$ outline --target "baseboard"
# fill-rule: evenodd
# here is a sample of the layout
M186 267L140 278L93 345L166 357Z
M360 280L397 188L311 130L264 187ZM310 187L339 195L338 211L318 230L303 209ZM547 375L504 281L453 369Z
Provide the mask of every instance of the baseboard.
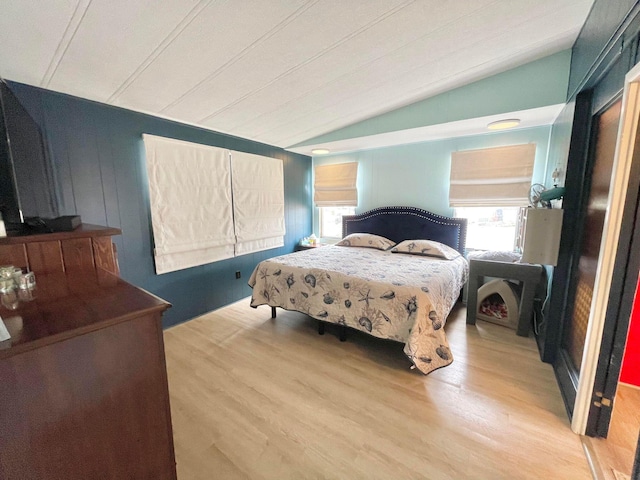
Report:
M553 365L555 374L561 393L569 419L572 419L577 392L578 379L573 369L565 351L560 351Z

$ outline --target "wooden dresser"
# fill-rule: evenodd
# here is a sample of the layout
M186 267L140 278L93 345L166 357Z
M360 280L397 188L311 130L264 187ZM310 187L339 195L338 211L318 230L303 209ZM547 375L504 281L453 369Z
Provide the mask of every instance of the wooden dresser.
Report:
M21 303L13 310L0 305L0 314L13 337L0 345L0 479L176 479L176 474L161 318L169 304L99 268L70 269L63 245L65 272L46 274L36 273L35 299Z
M87 224L82 224L73 231L20 236L4 237L0 238L0 265L12 265L35 272L35 274L68 272L99 267L115 274L119 274L116 251L110 236L122 234L120 229Z

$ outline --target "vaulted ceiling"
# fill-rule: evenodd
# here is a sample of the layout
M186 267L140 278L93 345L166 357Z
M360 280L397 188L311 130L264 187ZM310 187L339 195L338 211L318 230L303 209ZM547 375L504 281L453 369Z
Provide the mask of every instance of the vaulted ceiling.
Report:
M594 0L130 0L6 0L0 7L0 77L192 124L281 147L288 146L571 47Z

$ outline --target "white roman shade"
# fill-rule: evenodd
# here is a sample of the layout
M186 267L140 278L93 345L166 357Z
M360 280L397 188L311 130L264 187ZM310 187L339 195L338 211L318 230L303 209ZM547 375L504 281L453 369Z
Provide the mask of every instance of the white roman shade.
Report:
M451 169L449 202L452 207L487 206L511 206L516 207L528 205L528 197L534 165L536 144L526 144L484 149L453 152L451 160Z
M155 246L156 273L160 274L204 264L234 256L235 237L234 233L229 154L229 150L143 134L146 153L146 161L149 184L151 213Z
M357 206L357 176L358 162L345 163L317 166L314 170L314 201L316 205L320 207L329 206Z
M240 152L232 151L231 157L234 220L236 241L235 250L237 256L267 249L279 247L284 245L285 226L284 215L284 195L283 162L277 159Z
M155 245L154 254L157 274L171 272L241 255L283 246L285 231L283 162L279 159L144 134L147 170L149 183L151 216Z

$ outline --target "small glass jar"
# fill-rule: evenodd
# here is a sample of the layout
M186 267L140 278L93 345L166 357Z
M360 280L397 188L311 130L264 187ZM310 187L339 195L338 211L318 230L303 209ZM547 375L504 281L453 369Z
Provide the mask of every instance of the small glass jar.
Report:
M13 291L16 285L13 277L5 278L7 277L0 276L0 293L4 294Z
M14 274L15 268L17 268L12 265L7 265L3 266L0 266L0 278L5 279L12 278Z
M21 290L29 290L35 288L36 284L35 275L32 271L27 273L21 273L21 274L18 280L18 285Z

